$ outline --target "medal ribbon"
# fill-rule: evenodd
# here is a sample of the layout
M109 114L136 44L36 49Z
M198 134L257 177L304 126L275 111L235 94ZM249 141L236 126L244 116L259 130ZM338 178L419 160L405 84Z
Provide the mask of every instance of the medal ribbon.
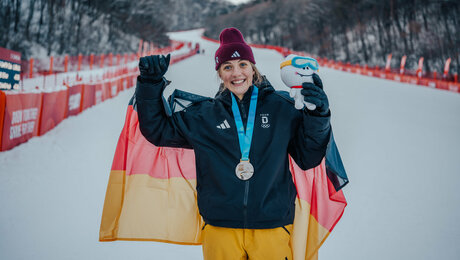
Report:
M246 131L245 131L240 112L238 106L237 102L233 94L231 95L232 99L232 110L237 130L241 153L242 155L241 161L249 161L249 153L251 145L254 127L255 111L256 111L258 92L258 88L254 85L249 108L249 112L247 124Z

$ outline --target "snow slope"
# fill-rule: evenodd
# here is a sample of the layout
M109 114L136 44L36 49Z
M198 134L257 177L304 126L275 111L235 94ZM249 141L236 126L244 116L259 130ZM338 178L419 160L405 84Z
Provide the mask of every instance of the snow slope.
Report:
M460 181L459 147L460 143L460 95L448 92L321 68L320 73L330 100L335 137L351 182L344 190L349 204L341 220L320 250L320 259L460 259L460 206L460 194L455 187ZM127 103L135 90L131 89L116 97L66 120L44 136L36 138L9 151L0 153L0 259L202 259L200 246L181 246L150 242L98 242L98 231L109 171L116 143L123 124ZM213 57L217 44L201 40L198 30L170 34L175 39L199 42L206 52L171 66L165 77L173 81L166 93L171 93L174 87L199 94L214 96L219 81L214 69ZM282 57L274 51L256 49L254 52L258 67L278 89L285 89L279 77L279 67Z

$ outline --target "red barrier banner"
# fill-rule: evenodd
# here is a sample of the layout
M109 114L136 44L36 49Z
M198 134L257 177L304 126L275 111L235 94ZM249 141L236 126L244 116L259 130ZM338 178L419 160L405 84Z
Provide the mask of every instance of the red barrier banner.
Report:
M76 85L68 88L68 101L67 112L67 116L78 115L81 111L81 101L82 97L83 85Z
M118 90L118 81L117 79L113 79L109 81L110 83L110 97L112 98L117 96L119 91Z
M67 101L66 103L67 95L67 90L63 90L59 91L46 93L43 93L42 100L41 118L40 121L39 134L40 136L44 134L58 125L61 121L65 119L66 113L66 109Z
M397 81L402 82L402 76L399 74L395 74L394 76L394 80Z
M399 75L392 73L387 73L386 76L386 78L391 80L395 80L395 78Z
M344 71L354 73L356 72L356 69L350 66L346 65L345 67L344 65Z
M419 85L426 86L432 88L437 88L438 83L437 80L433 79L430 79L423 78L419 79Z
M4 116L5 112L6 98L5 93L2 91L0 91L0 152L1 150L2 138L1 138L3 131Z
M447 90L453 92L460 93L460 85L457 80L458 75L456 72L453 76L453 83L451 78L448 79L449 81L441 81L436 80L436 72L434 72L434 76L423 78L423 66L424 58L420 57L418 64L418 68L415 72L415 76L409 76L405 75L405 67L407 59L406 55L402 56L400 64L399 74L391 73L391 66L392 54L388 54L384 71L377 68L369 69L365 64L362 68L358 65L343 64L343 63L317 57L315 58L320 62L321 66L353 73L357 73L363 75L382 78L411 84L415 84L439 89ZM296 52L283 47L258 44L251 44L252 47L269 49L273 49L286 56L289 54L294 54L302 56L313 56L304 52ZM451 61L451 58L448 58L445 63L443 77L446 80L448 74ZM220 42L202 35L202 39L217 43Z
M385 79L387 78L387 73L382 71L375 71L375 76L380 78Z
M135 87L137 83L137 76L133 75L132 77L131 75L131 83L129 87L132 88L130 87Z
M107 81L103 83L103 101L104 101L111 98L111 82L109 81Z
M436 87L436 88L444 90L449 90L449 86L447 82L443 81L438 81Z
M403 75L401 77L401 82L413 84L417 84L418 82L418 81L417 77L413 76Z
M96 105L103 102L103 84L100 83L95 85L95 105Z
M38 136L40 113L41 109L42 97L42 93L19 94L15 93L11 94L8 93L6 96L3 131L2 132L1 150L3 151L8 150L26 141L34 136Z
M410 76L409 79L409 81L408 82L412 84L418 84L418 78L414 76Z
M94 84L88 84L83 86L83 97L81 105L81 111L82 111L96 104L95 100L96 98L96 93L95 95L96 89L96 85Z
M373 69L369 69L369 68L365 70L365 74L362 74L368 76L373 76L374 74L374 70Z
M453 92L460 93L460 83L455 83L449 82L448 85L448 90Z
M122 88L123 90L127 90L128 88L128 82L129 78L127 77L123 77L121 80Z
M372 72L372 76L375 77L380 77L381 79L381 72L379 70L373 69ZM383 74L383 78L385 78L384 72Z
M123 78L121 77L120 76L117 80L117 86L118 92L124 91L123 90Z

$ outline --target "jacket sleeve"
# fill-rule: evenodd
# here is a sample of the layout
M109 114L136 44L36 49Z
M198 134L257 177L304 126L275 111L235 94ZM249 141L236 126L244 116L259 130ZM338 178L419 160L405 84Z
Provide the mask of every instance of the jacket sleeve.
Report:
M179 112L168 115L166 111L166 102L163 96L163 92L167 84L165 79L158 83L144 82L138 76L136 91L135 95L136 99L138 117L140 130L143 136L150 142L156 146L162 147L192 148L181 129L179 122L182 122L181 117L183 117L185 112Z
M331 133L330 118L330 112L325 116L316 115L312 113L305 111L306 109L302 112L302 121L294 136L291 140L288 149L290 155L302 170L307 170L315 167L320 164L326 153L328 143L329 143Z

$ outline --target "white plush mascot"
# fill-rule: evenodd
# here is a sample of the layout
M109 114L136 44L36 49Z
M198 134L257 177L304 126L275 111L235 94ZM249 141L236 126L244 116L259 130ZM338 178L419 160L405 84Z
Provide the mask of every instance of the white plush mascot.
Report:
M284 83L290 88L290 95L295 101L295 108L299 110L304 108L304 104L309 110L315 110L316 106L313 104L304 101L304 97L301 93L302 87L302 83L307 82L313 83L312 75L318 72L319 66L317 60L313 58L309 57L305 57L289 54L280 65L281 73L281 78Z

